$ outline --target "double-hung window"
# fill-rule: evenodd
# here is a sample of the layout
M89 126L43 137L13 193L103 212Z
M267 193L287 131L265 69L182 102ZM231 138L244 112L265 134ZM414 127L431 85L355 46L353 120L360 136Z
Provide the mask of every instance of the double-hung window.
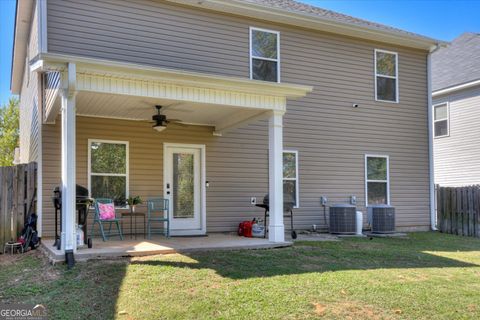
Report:
M298 195L299 191L298 184L298 151L283 151L283 185L284 201L288 201L292 199L295 205L294 204L295 209L299 207L299 199ZM291 199L284 199L288 197Z
M399 99L398 86L398 53L386 51L375 49L375 100L380 101L394 102L398 103Z
M125 207L128 194L128 183L129 178L128 173L129 169L128 167L129 147L128 142L99 140L88 140L88 153L89 189L92 198L108 198L113 199L116 207Z
M367 205L384 204L390 204L389 186L390 188L389 177L389 160L388 156L366 155L365 158L365 168L366 190L366 201Z
M279 32L255 28L250 28L250 79L276 82L280 82L280 36Z
M434 110L434 138L448 136L449 134L449 121L448 117L449 117L448 103L442 103L433 106Z

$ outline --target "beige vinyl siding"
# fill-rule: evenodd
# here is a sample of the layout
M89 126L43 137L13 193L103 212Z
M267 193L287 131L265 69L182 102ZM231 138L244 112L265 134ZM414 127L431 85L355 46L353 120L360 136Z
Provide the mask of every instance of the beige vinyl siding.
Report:
M365 211L364 154L390 155L391 204L397 207L397 225L402 228L429 228L428 149L426 65L426 52L275 24L169 4L159 1L142 0L133 2L101 0L92 2L50 1L48 8L48 43L50 52L78 55L249 78L249 54L248 31L250 26L279 31L281 39L281 82L314 86L314 91L303 99L289 101L284 119L284 148L299 151L299 172L300 208L295 210L295 226L300 229L323 224L323 211L319 200L321 195L327 196L330 204L347 202L350 195L357 195L359 209ZM180 129L177 138L187 143L205 143L207 147L207 179L211 182L207 194L207 230L212 231L233 230L243 218L262 215L262 211L250 206L250 197L255 195L260 202L268 189L267 148L268 135L266 122L259 122L219 137L212 137L208 134L194 135ZM374 101L374 52L375 48L398 52L399 72L399 104ZM130 141L130 156L134 156L136 142ZM130 169L148 173L148 168L134 168L133 161ZM137 130L129 136L137 138ZM352 108L353 103L359 104L359 108ZM143 143L147 149L152 147L147 143Z
M25 163L33 161L37 161L38 157L39 139L39 123L38 115L39 109L38 102L38 74L29 72L29 63L28 61L36 55L38 51L38 36L37 17L36 10L34 10L30 29L27 56L25 62L24 73L22 81L22 85L19 98L19 106L20 114L19 121L20 143L20 162Z
M52 0L48 6L48 51L72 54L107 59L115 59L130 62L236 76L248 76L249 70L244 68L248 65L248 29L245 37L241 38L244 25L221 15L217 15L218 21L211 20L212 15L203 11L180 7L160 1L90 1L64 1ZM206 35L208 39L208 46L204 45Z
M444 186L463 186L476 184L480 184L480 86L466 90L458 91L449 95L434 98L433 103L436 104L447 102L449 103L449 125L450 132L449 136L436 138L434 140L434 157L435 183Z

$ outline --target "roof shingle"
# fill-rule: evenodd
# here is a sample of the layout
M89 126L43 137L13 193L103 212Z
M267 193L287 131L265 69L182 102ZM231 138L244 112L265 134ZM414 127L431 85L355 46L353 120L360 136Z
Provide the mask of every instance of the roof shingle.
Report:
M451 45L445 48L442 48L432 54L432 90L436 91L480 79L480 34L476 33L467 32L452 41Z
M293 0L241 0L241 1L274 8L281 9L295 13L300 13L339 22L365 27L371 28L379 30L388 31L400 34L418 37L426 38L426 37L418 34L381 24L357 18L351 16L328 10Z

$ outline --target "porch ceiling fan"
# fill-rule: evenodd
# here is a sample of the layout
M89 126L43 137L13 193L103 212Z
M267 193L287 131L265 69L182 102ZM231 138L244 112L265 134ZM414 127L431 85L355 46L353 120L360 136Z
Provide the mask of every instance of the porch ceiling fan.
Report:
M155 124L151 127L156 131L160 132L166 129L168 124L170 123L174 123L181 124L181 120L177 119L167 119L166 115L161 114L162 105L156 105L155 107L157 110L157 114L156 114L152 116L152 120Z

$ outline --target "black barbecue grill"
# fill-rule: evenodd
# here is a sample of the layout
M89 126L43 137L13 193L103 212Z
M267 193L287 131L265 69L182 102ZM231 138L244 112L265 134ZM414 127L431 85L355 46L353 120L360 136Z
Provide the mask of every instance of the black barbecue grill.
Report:
M283 206L284 212L284 218L290 218L291 226L291 235L292 239L296 239L297 237L296 231L294 230L293 219L293 207L294 209L295 202L292 196L288 194L284 194L284 208ZM256 204L256 206L265 209L264 220L264 238L266 238L267 228L267 219L269 216L269 194L266 194L263 200L263 204Z
M92 240L87 235L87 220L89 208L90 203L92 203L93 199L89 198L89 194L88 189L82 186L77 184L76 187L76 199L77 221L78 225L82 225L82 229L84 233L84 244L88 244L88 248L92 248ZM52 198L55 210L55 241L54 245L59 251L61 246L59 232L59 230L61 235L62 218L61 216L62 200L61 187L56 187L53 191L54 195Z

